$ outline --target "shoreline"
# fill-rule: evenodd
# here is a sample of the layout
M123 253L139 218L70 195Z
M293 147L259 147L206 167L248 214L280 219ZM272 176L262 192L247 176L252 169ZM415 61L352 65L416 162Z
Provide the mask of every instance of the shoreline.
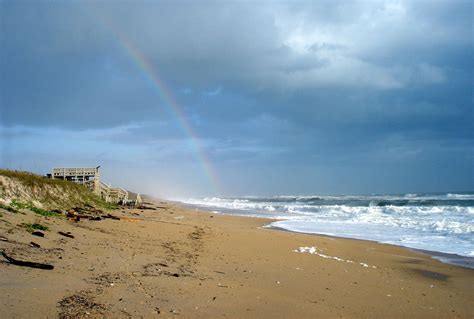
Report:
M455 254L413 248L405 246L392 244L393 243L385 243L372 240L355 238L339 236L324 234L316 233L311 233L299 232L286 229L281 227L273 226L270 224L264 226L265 228L270 229L287 232L301 234L333 238L346 239L352 240L369 242L376 243L382 245L386 245L398 247L403 248L408 250L426 255L436 260L448 265L452 265L468 269L474 270L474 257L468 257ZM259 218L257 217L248 217L251 218Z
M283 219L278 219L256 216L252 213L246 214L239 213L239 210L224 209L220 209L221 211L216 210L211 212L211 207L202 207L198 205L175 201L169 201L186 208L195 209L223 215L243 217L246 218L254 218L268 220L268 224L262 227L293 233L338 238L363 241L372 242L384 245L390 245L407 249L416 252L422 253L427 255L434 259L446 264L458 266L469 269L474 269L474 257L463 256L457 254L431 250L415 248L407 246L390 243L381 242L376 240L357 238L340 236L321 233L313 233L296 231L276 226L272 226L272 223Z
M0 226L0 249L16 259L53 264L54 270L41 270L15 266L5 261L0 262L0 293L5 297L0 300L0 306L5 317L81 317L100 318L104 317L187 318L312 318L316 317L385 318L398 318L404 316L414 318L470 318L474 313L471 304L474 273L472 269L444 264L426 255L401 247L366 241L296 233L265 228L268 219L239 217L186 208L174 203L160 200L145 204L149 209L120 209L111 212L117 219L75 221L4 212ZM16 224L37 222L49 227L44 238L34 237ZM301 247L313 247L317 253L299 252ZM75 238L62 237L57 231L69 233ZM31 247L30 241L37 243L41 248Z

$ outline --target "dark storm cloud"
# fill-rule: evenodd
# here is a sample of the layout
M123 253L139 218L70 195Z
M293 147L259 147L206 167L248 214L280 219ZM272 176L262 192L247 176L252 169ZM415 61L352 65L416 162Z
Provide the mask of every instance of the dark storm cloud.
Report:
M337 168L345 172L356 160L361 164L359 172L352 173L355 180L370 171L369 165L379 172L389 166L382 161L397 162L395 171L413 173L424 162L423 177L434 176L441 166L456 160L460 170L453 169L452 176L463 176L463 185L472 185L472 171L461 173L473 156L472 40L472 4L468 1L407 1L229 2L216 1L196 2L106 2L42 2L2 1L1 6L1 49L0 69L1 105L0 122L5 127L53 127L64 131L98 129L96 137L114 145L141 145L147 148L149 158L177 158L188 151L189 134L179 121L160 91L125 47L133 47L148 60L153 72L165 82L209 157L221 167L236 171L234 164L244 162L257 170L271 163L288 169L293 165L323 167L334 174Z

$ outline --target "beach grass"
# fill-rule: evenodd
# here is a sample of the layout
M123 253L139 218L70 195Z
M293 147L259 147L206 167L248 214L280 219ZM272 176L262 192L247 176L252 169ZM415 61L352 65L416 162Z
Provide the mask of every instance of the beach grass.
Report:
M18 213L19 211L15 208L11 206L5 205L0 203L0 208L4 209L12 213Z
M49 227L43 225L38 223L32 223L34 224L29 223L25 223L21 225L24 228L29 232L32 233L36 230L47 231L49 230Z
M47 217L62 217L63 215L59 213L39 208L35 206L30 203L24 203L13 200L10 205L12 207L19 209L27 209L39 215Z

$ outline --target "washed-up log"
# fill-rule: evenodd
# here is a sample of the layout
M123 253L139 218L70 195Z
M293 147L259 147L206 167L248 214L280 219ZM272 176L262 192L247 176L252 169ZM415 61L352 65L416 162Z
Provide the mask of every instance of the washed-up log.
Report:
M109 218L115 220L120 220L120 218L116 216L112 215L110 213L106 215L102 215L102 218Z
M101 219L102 218L98 216L92 217L94 216L90 216L89 219L89 220L96 221L100 221Z
M74 221L76 222L80 221L81 216L76 214L77 213L74 213L68 212L66 215L69 219Z
M38 248L42 247L40 245L34 242L30 242L30 245L34 247Z
M90 215L79 214L75 213L76 214L68 214L67 217L71 218L77 221L79 221L82 217L82 219L86 219L90 218Z
M43 232L39 231L34 231L33 230L32 235L36 236L43 237L45 236Z
M156 210L155 208L147 206L141 205L137 207L137 209L148 210ZM162 208L161 206L160 208Z
M66 233L61 231L58 231L59 234L69 238L74 238L74 236L69 232Z
M27 261L23 261L17 260L13 258L8 256L3 250L2 253L2 254L5 259L7 259L8 262L15 265L33 268L36 268L50 270L54 269L54 266L52 265L40 263L33 262Z
M8 239L4 237L0 237L0 240L3 241L8 242Z
M75 211L71 210L66 213L66 217L71 218L75 218L77 216Z

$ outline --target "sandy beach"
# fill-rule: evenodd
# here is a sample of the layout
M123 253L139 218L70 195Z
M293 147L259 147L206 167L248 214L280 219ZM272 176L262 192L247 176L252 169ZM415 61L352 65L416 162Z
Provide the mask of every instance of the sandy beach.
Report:
M53 270L34 269L10 264L3 257L0 266L0 305L3 318L76 318L128 318L335 318L473 318L474 270L441 263L423 254L399 247L364 241L300 234L264 228L270 220L213 214L182 207L174 203L159 201L146 204L150 209L121 209L110 212L121 219L83 220L77 221L37 216L33 214L13 214L3 210L0 225L0 249L17 260L25 260L55 265ZM43 238L34 236L22 228L20 224L39 222L49 228ZM74 238L61 235L58 231L71 234ZM41 246L34 248L30 241Z

